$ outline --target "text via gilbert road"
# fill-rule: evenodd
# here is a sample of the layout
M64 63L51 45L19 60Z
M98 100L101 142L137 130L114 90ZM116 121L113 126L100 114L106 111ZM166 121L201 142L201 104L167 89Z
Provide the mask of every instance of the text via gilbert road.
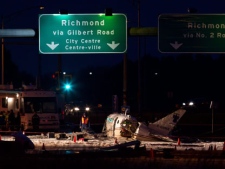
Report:
M114 12L112 16L107 16L104 14L69 14L65 15L55 14L43 14L39 16L39 52L43 54L71 54L75 53L79 54L112 53L122 53L126 52L127 48L127 17L123 14L114 14Z
M225 53L225 15L221 14L165 14L161 14L158 19L158 48L160 52L175 53Z

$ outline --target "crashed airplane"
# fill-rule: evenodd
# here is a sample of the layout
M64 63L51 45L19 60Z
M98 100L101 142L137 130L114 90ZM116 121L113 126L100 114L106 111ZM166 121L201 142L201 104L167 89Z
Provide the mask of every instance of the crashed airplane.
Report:
M152 140L157 141L155 140L162 141L174 141L171 134L172 131L178 122L181 118L186 112L187 111L183 109L179 109L174 112L153 123L146 124L145 122L140 122L135 118L125 112L124 114L114 113L110 114L105 121L102 131L107 137L124 138L132 138L141 141L147 141Z

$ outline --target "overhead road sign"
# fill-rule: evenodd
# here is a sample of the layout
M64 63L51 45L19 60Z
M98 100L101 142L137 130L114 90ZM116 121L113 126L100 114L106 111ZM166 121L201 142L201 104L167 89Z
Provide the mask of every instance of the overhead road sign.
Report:
M127 17L123 14L116 14L114 12L112 16L105 16L105 14L70 14L66 15L54 14L43 14L39 16L39 52L43 54L80 54L113 53L122 53L126 52L127 48Z
M32 29L0 29L0 37L4 37L2 38L7 37L34 37L35 35L35 31Z
M170 53L225 53L225 14L161 14L158 19L158 50L163 53L163 52Z
M128 29L128 34L131 36L157 36L158 34L158 28L156 27L132 27Z

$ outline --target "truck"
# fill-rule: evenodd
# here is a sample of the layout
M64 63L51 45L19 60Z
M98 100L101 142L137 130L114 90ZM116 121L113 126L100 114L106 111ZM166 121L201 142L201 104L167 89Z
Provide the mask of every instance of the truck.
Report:
M16 117L19 111L21 118L21 129L25 131L28 130L32 130L33 128L32 121L32 117L34 114L36 112L40 118L40 122L39 127L40 130L51 130L58 131L60 128L59 112L58 109L59 109L58 104L57 93L54 91L29 88L30 87L19 89L12 89L12 87L2 89L0 85L0 113L5 115L6 118L11 109L15 114ZM6 125L7 123L7 117L6 119Z

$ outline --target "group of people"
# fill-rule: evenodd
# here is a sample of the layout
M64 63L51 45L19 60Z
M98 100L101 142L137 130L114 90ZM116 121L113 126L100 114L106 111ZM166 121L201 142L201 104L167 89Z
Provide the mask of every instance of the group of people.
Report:
M18 131L23 130L21 124L21 112L19 111L16 113L15 114L13 110L11 110L7 112L0 112L0 129L3 130L8 130L15 131L13 130ZM32 120L33 130L37 131L39 129L40 119L40 118L36 112L35 112L32 117Z
M5 130L9 130L13 131L14 130L18 130L16 131L22 130L21 125L21 115L20 111L19 111L15 114L13 110L11 110L6 113L2 112L0 112L0 129ZM90 128L90 124L89 117L84 113L81 118L80 121L80 127L81 131L85 131L89 129ZM35 130L35 131L39 130L40 120L40 118L36 112L35 112L32 117L32 120L33 130Z
M21 118L20 111L16 112L18 113L16 115L13 110L9 110L11 111L4 112L0 112L0 126L2 130L20 130L21 128Z

